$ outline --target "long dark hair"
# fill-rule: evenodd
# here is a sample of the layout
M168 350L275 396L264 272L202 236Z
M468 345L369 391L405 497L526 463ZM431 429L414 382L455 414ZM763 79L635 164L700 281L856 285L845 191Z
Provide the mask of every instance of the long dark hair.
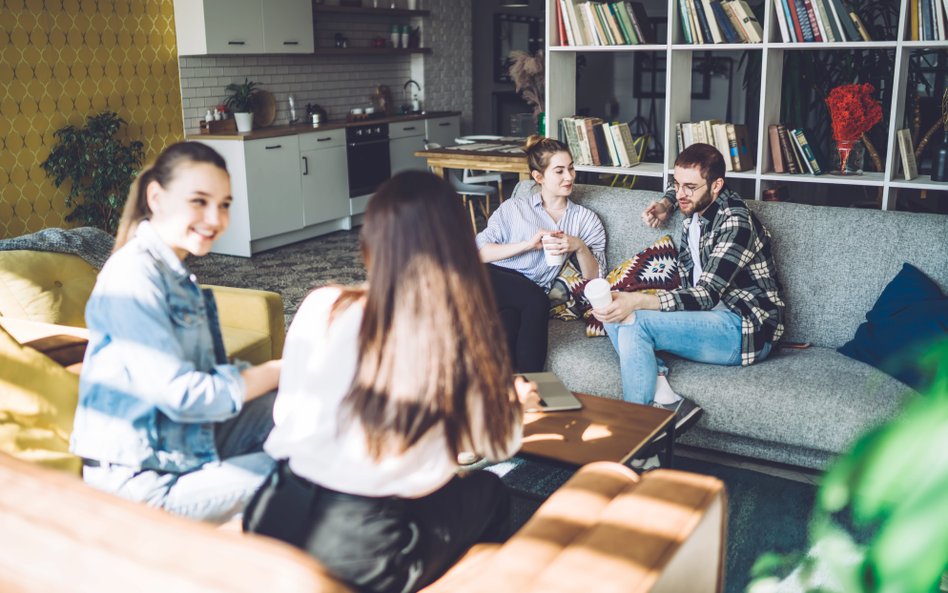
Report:
M147 187L153 180L166 189L173 179L179 166L184 164L203 163L212 164L227 173L226 163L218 152L206 145L196 142L179 142L166 147L151 166L142 171L132 185L118 227L113 252L124 246L134 234L135 229L140 221L150 218L152 214L147 202Z
M358 340L360 356L355 378L341 409L340 423L357 420L364 426L369 453L378 460L389 450L406 451L439 422L443 423L448 447L453 454L477 441L485 449L477 452L499 457L520 418L520 407L513 389L512 372L487 273L477 254L473 233L458 196L447 182L436 176L419 170L400 173L381 186L369 202L360 238L367 269L368 289L346 291L334 306L334 313L364 297L364 314Z

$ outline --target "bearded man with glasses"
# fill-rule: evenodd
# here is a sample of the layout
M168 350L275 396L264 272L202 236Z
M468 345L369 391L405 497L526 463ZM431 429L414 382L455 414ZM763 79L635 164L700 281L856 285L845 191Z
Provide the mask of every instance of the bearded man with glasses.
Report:
M725 186L725 165L721 153L712 145L696 143L683 150L675 161L674 180L661 200L651 203L642 214L643 222L657 229L678 207L684 216L678 259L681 288L652 295L634 292L613 292L612 304L593 313L602 321L620 360L624 400L636 403L656 405L676 412L676 435L697 422L702 410L694 402L675 393L666 379L667 368L655 353L660 350L697 362L724 365L748 365L765 360L783 332L784 307L772 252L770 235L738 194Z

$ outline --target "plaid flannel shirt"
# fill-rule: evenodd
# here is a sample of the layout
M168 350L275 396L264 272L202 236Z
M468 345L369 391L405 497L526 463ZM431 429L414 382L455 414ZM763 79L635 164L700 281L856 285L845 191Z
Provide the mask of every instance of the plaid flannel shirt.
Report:
M750 365L756 361L766 344L778 341L784 331L783 318L785 305L780 295L780 287L771 248L770 234L736 192L725 187L714 202L698 217L701 228L699 247L702 269L697 285L692 287L691 281L694 265L687 241L691 216L684 220L679 246L679 271L682 288L659 293L661 311L709 311L720 301L730 310L739 314L742 319L742 366ZM678 207L674 189L670 189L663 197L670 203L672 211Z

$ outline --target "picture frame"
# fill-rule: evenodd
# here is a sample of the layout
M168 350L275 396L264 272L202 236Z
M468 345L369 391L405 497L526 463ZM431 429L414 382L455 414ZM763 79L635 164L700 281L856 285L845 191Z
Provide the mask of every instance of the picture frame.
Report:
M543 47L543 40L540 19L532 16L516 14L496 13L494 17L494 76L495 82L512 82L508 72L511 52L517 50L533 54Z

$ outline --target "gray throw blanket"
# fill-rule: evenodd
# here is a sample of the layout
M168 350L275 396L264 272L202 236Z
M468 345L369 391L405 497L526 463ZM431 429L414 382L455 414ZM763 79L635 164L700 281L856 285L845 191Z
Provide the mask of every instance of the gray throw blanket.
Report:
M49 228L30 234L8 239L0 240L0 251L24 250L50 252L77 255L97 269L101 269L111 254L114 243L114 238L106 232L94 227L82 227L73 229Z

